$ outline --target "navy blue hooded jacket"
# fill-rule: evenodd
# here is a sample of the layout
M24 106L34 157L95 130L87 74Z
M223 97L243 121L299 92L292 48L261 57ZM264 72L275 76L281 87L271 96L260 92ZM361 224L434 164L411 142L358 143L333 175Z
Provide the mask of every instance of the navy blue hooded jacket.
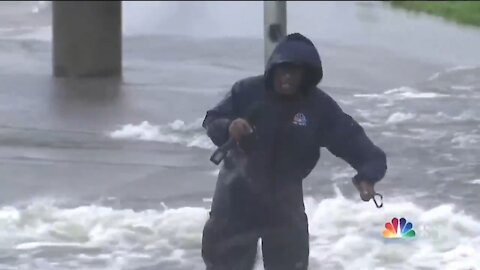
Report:
M373 182L381 180L386 172L386 155L379 147L375 146L358 123L350 115L346 114L332 98L316 86L323 77L321 59L313 43L301 34L296 33L287 36L277 45L266 66L264 74L237 81L223 100L207 112L203 125L214 144L220 146L229 139L228 127L235 118L245 118L253 111L257 112L251 122L255 129L255 143L246 151L240 147L231 150L225 159L219 175L212 205L212 213L239 211L247 212L252 208L266 207L271 210L268 206L273 206L281 212L304 211L302 181L313 169L320 157L320 150L323 146L336 156L348 162L357 172L356 178ZM272 72L276 65L287 62L305 65L307 72L307 79L300 95L293 99L284 99L273 90Z

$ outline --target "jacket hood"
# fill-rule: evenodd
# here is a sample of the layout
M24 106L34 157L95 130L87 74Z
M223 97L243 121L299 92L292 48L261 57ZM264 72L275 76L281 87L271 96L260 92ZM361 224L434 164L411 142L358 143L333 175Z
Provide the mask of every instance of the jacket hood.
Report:
M283 63L301 64L307 68L307 74L306 89L304 90L310 89L318 84L323 79L323 71L320 56L312 41L299 33L294 33L288 35L278 43L267 62L264 75L266 80L267 88L272 89L273 69L276 65Z

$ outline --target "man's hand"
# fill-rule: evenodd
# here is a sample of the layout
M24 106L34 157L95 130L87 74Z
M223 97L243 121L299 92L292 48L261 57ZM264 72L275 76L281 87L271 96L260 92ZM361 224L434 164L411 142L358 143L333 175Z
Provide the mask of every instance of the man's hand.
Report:
M361 199L364 201L368 201L374 197L375 193L374 186L371 182L364 180L358 180L360 181L353 180L353 182L358 191L359 191Z
M249 124L246 120L241 118L238 118L233 121L232 122L229 127L229 133L232 138L237 142L239 142L242 137L246 135L251 134L253 131L252 127Z

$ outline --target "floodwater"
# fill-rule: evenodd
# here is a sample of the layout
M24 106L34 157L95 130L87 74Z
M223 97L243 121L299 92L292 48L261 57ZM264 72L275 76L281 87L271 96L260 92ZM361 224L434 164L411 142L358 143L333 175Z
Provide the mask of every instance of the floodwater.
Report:
M207 217L218 169L208 161L214 148L200 125L206 111L223 97L235 80L263 72L262 2L127 2L123 3L124 25L124 76L122 81L107 79L54 79L51 75L51 14L49 2L10 2L0 3L0 202L0 269L204 269L200 255L202 229ZM385 197L384 208L378 210L372 202L362 202L350 181L355 172L345 163L324 150L316 168L304 183L305 199L311 235L311 269L480 269L480 196L480 106L480 29L458 25L433 17L391 8L388 4L379 2L288 2L288 32L300 32L313 39L323 60L325 77L319 86L336 99L344 110L360 122L374 142L384 149L388 156L388 173L375 188ZM414 239L383 239L383 225L394 217L404 217L412 223L417 235ZM260 255L256 269L263 269Z

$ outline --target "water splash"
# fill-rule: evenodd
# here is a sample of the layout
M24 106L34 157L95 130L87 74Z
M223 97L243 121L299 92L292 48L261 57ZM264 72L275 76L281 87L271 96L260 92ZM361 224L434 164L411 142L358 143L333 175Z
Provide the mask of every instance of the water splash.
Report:
M7 206L0 208L0 247L15 256L18 264L28 264L31 269L61 269L68 265L80 268L88 267L92 262L96 263L96 269L118 269L168 265L175 264L180 269L202 269L200 254L202 229L208 215L208 209L197 207L147 209L142 211L127 209L115 209L98 205L84 205L76 207L59 206L54 200L37 200L23 207ZM328 269L342 268L349 269L367 268L372 269L383 267L390 269L413 269L424 267L439 269L464 267L460 269L474 269L479 266L476 254L480 251L480 221L456 209L454 205L444 204L425 210L413 202L400 198L387 198L383 209L378 209L367 203L345 197L339 189L335 188L335 196L330 198L306 197L305 202L311 236L311 261L313 266L318 265ZM385 239L382 235L385 223L394 217L404 217L413 224L417 236L412 239ZM43 255L55 250L59 257ZM260 256L257 269L262 269ZM34 265L33 260L42 262Z
M214 149L214 145L210 140L201 126L203 119L198 119L191 123L186 123L181 120L176 120L165 125L156 126L151 124L147 121L143 121L140 125L129 124L125 125L121 129L114 131L109 134L111 138L116 139L144 140L147 141L155 141L167 143L176 143L184 145L188 147L196 147L204 149Z

